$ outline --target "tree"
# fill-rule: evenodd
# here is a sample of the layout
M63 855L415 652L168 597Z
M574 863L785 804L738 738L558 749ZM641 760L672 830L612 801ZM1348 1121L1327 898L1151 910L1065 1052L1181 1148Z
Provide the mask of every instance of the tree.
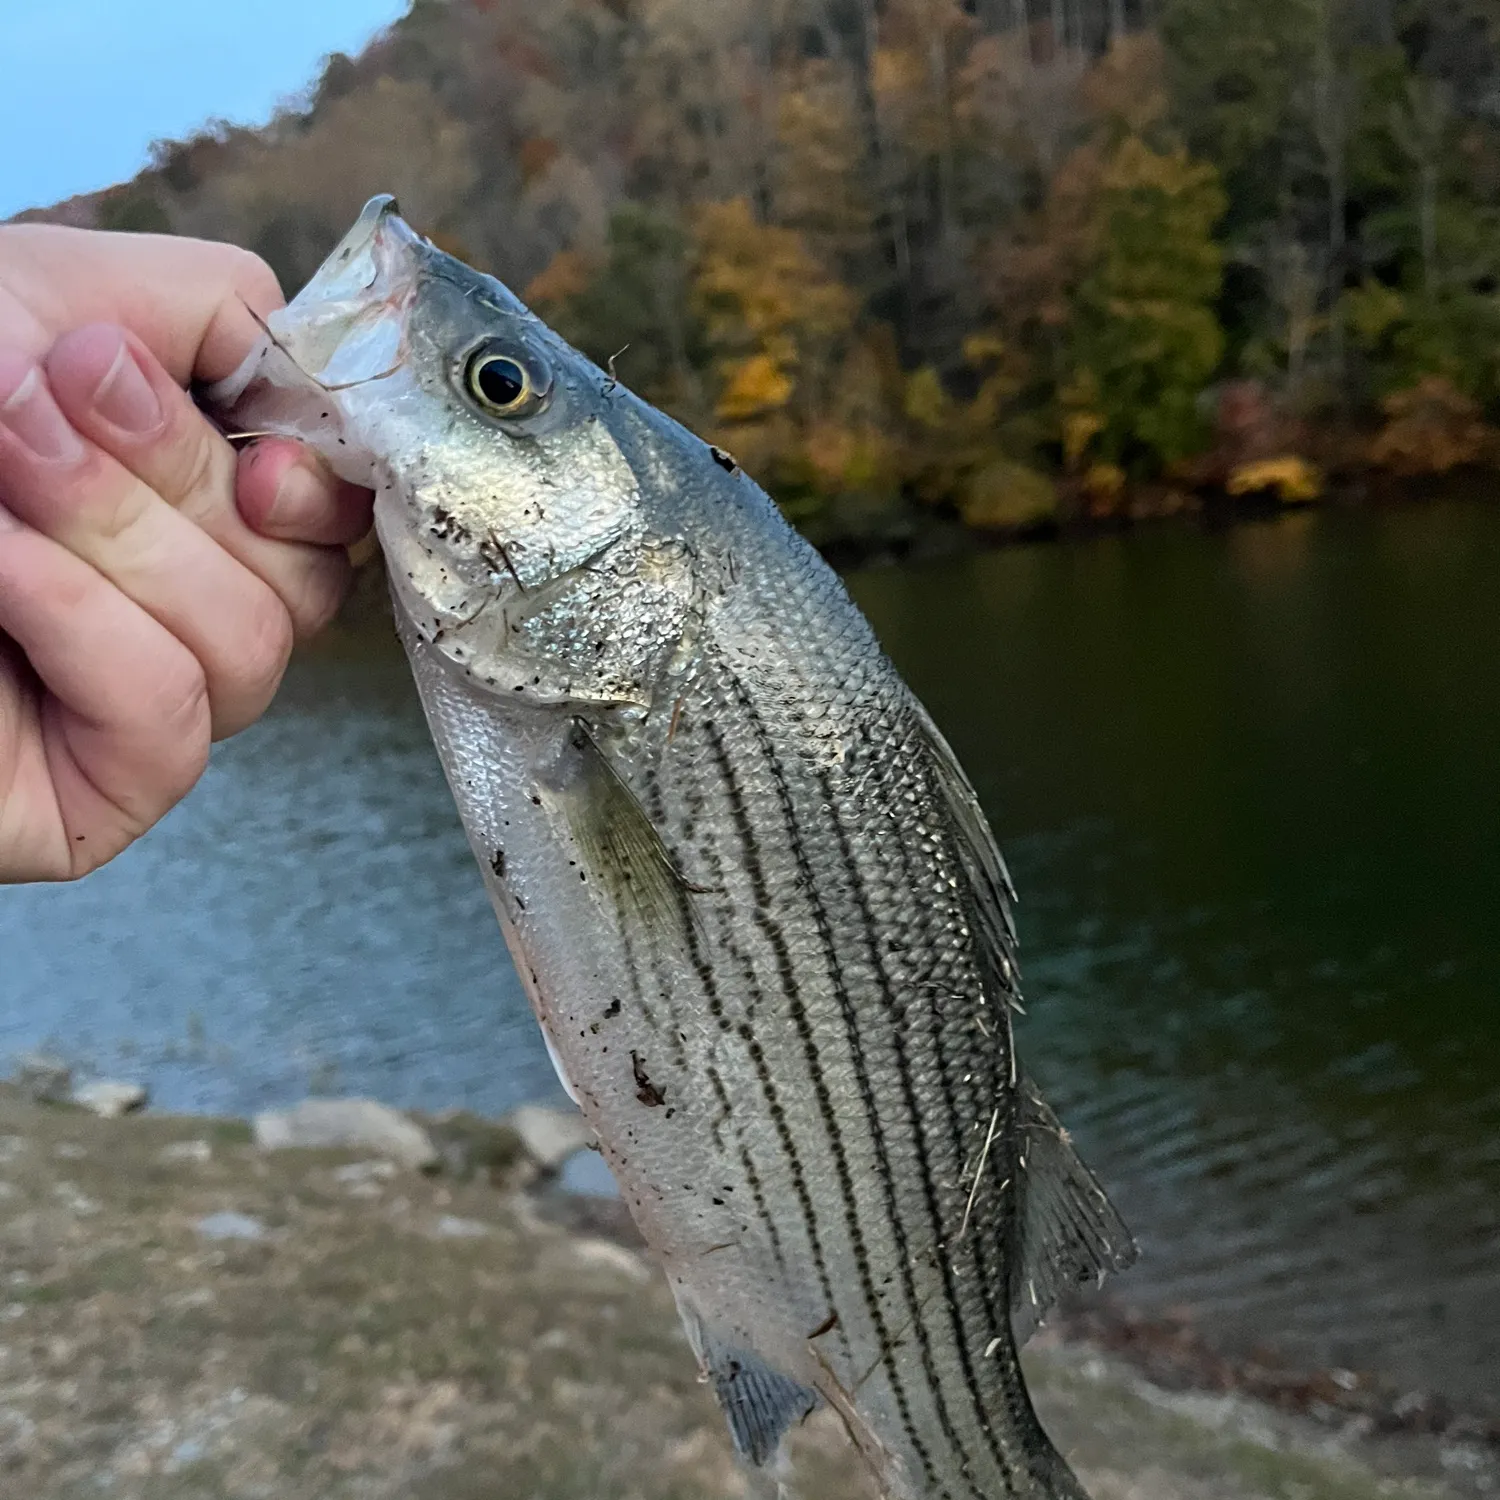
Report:
M1227 203L1214 166L1194 161L1183 147L1160 152L1132 133L1102 159L1087 265L1077 288L1077 309L1067 336L1068 381L1060 398L1075 433L1092 426L1095 433L1079 452L1128 471L1146 472L1181 460L1195 450L1203 436L1198 398L1219 367L1225 340L1214 310L1222 282L1223 254L1213 235Z
M524 299L564 335L603 366L617 356L622 377L632 388L691 422L705 416L705 396L699 370L706 357L701 328L689 305L689 236L681 224L668 213L626 203L611 216L606 254L592 262L577 250L563 250L527 288Z

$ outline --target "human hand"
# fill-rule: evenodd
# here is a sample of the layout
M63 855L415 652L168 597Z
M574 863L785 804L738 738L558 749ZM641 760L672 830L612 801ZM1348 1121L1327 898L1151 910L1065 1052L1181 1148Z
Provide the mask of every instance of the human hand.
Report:
M297 444L263 441L239 456L193 406L182 386L228 375L259 336L256 320L282 301L274 277L259 259L231 246L154 236L110 235L45 226L0 227L0 881L74 879L110 859L165 814L201 775L210 741L248 726L270 703L294 642L331 619L348 583L345 547L369 527L369 495L334 479Z

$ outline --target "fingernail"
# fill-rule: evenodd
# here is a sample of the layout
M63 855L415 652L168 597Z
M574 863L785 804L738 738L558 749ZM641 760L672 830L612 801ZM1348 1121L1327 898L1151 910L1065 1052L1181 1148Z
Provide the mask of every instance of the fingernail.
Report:
M85 450L83 443L55 402L37 367L32 366L9 397L0 407L0 421L13 437L37 458L45 462L71 464L83 458Z
M280 479L267 519L267 524L280 527L304 523L323 509L327 500L327 487L318 475L304 463L296 462L289 467Z
M124 432L140 435L148 433L161 424L163 413L157 397L126 343L122 339L119 352L94 393L92 405L99 415Z
M0 533L14 532L22 530L22 523L7 509L0 504Z

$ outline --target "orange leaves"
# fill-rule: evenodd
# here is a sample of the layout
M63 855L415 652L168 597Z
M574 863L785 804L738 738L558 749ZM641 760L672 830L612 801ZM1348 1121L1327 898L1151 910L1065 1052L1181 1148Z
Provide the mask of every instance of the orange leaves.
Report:
M562 149L554 139L533 136L523 141L517 153L516 161L523 183L528 183L543 174L561 154Z
M593 268L588 258L575 249L565 249L556 253L546 267L534 277L525 290L522 301L539 310L566 303L586 291L593 279Z
M1495 454L1500 446L1500 435L1483 421L1480 407L1443 376L1426 376L1413 387L1393 394L1382 403L1388 421L1372 446L1371 457L1375 464L1406 476L1441 474Z
M770 354L762 352L737 363L726 362L726 380L716 405L716 414L720 421L735 422L750 420L767 415L785 406L793 394L794 382L784 367Z

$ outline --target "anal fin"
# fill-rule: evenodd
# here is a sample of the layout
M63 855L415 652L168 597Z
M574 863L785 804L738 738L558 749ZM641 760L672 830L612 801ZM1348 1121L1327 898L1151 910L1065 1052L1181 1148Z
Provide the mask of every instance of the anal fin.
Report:
M1077 1155L1064 1128L1030 1080L1023 1080L1020 1092L1019 1155L1020 1252L1011 1288L1012 1324L1018 1343L1025 1343L1066 1286L1084 1284L1129 1267L1137 1259L1137 1245L1104 1190Z
M680 1294L678 1302L686 1331L725 1416L737 1453L751 1464L761 1469L775 1462L784 1435L821 1405L820 1394L777 1370L737 1338L724 1336L711 1329Z

